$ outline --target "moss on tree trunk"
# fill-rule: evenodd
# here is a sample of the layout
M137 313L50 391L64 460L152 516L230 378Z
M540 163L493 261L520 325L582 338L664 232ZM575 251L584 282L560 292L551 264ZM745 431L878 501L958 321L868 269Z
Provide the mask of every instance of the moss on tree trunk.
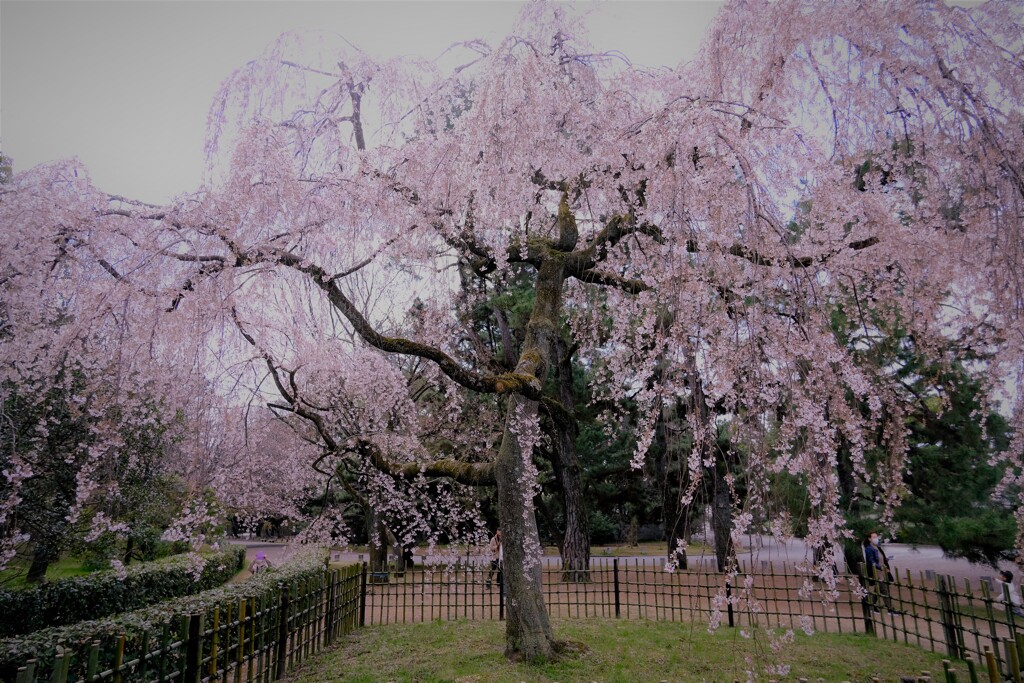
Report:
M532 453L524 453L517 433L519 425L537 418L539 403L514 394L507 402L505 428L495 468L498 489L499 517L503 532L504 576L507 600L506 649L507 656L531 659L550 658L554 653L554 639L544 602L541 581L542 560L538 530L533 502L535 477L530 473ZM536 295L516 373L533 375L541 383L546 376L547 360L551 357L560 309L564 272L561 260L554 258L545 261L539 268L536 283Z

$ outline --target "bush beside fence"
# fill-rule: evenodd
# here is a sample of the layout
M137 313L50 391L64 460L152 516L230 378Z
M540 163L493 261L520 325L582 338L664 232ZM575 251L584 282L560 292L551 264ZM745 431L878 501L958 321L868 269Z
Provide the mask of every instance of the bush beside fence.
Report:
M329 630L331 639L356 623L359 592L359 569L327 574L323 553L307 553L285 565L244 582L101 620L81 623L0 641L0 680L20 683L111 680L122 681L182 681L189 670L190 656L201 656L204 679L215 680L240 667L259 669L264 675L274 672L282 656L289 665L322 646ZM286 636L285 646L281 647L281 635Z
M232 546L220 551L200 555L205 563L197 580L194 569L195 556L190 554L127 567L122 579L112 569L45 583L31 590L0 591L0 638L29 633L44 628L67 625L112 614L143 608L159 602L199 592L224 584L241 569L245 558L245 547Z

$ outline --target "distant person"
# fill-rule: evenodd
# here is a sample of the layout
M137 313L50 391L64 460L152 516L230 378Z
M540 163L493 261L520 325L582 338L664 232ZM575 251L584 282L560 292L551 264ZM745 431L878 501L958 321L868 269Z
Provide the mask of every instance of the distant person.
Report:
M255 575L270 568L271 564L263 551L258 551L255 558L249 567L250 572Z
M1024 609L1022 605L1020 590L1015 584L1012 572L1005 570L999 571L1001 582L1000 588L1006 587L999 599L1004 599L1007 591L1010 597L1010 604L1013 614L1024 617Z
M891 615L896 613L892 608L891 599L889 593L889 584L893 581L893 577L888 559L880 544L880 538L877 532L872 531L864 542L864 552L870 587L876 589L871 593L874 610L879 610L878 599L880 597L887 610Z
M502 581L503 555L502 532L498 527L494 536L490 541L489 546L489 553L491 558L489 570L486 581L486 588L490 589L492 584L491 577L496 571L498 582Z

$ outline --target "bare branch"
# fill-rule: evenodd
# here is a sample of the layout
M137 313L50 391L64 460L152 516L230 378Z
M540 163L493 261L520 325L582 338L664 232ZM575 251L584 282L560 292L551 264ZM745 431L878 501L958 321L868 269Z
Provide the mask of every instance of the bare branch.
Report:
M611 273L591 269L587 269L573 275L578 279L583 282L600 285L614 287L622 290L628 293L635 294L651 289L651 287L642 281L623 278Z
M413 478L421 475L426 476L446 477L462 484L474 486L484 486L497 485L493 463L469 463L453 459L441 459L425 463L396 463L388 459L375 444L365 441L360 441L358 448L377 469L395 476Z
M379 333L320 266L310 263L293 254L277 249L265 250L255 255L238 253L238 259L242 265L260 262L268 256L280 264L308 275L327 296L333 307L346 318L361 338L373 347L386 352L419 357L432 361L452 380L469 389L483 393L517 392L533 400L540 400L541 393L532 376L526 376L516 372L497 375L484 375L465 368L440 349L400 337L387 337Z

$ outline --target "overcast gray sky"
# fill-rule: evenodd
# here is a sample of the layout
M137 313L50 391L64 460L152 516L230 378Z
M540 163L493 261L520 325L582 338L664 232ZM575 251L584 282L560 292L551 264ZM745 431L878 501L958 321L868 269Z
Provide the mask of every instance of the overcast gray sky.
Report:
M106 191L158 203L197 187L202 177L206 111L221 81L235 68L255 57L283 31L301 28L332 29L375 56L414 54L433 58L455 41L478 37L495 40L509 33L521 4L514 2L444 2L426 1L379 2L221 0L216 2L173 0L91 1L3 0L0 4L0 144L18 171L47 161L78 156L89 169L95 185ZM639 64L672 66L692 55L720 2L619 1L596 5L589 20L592 41L599 50L617 49Z

